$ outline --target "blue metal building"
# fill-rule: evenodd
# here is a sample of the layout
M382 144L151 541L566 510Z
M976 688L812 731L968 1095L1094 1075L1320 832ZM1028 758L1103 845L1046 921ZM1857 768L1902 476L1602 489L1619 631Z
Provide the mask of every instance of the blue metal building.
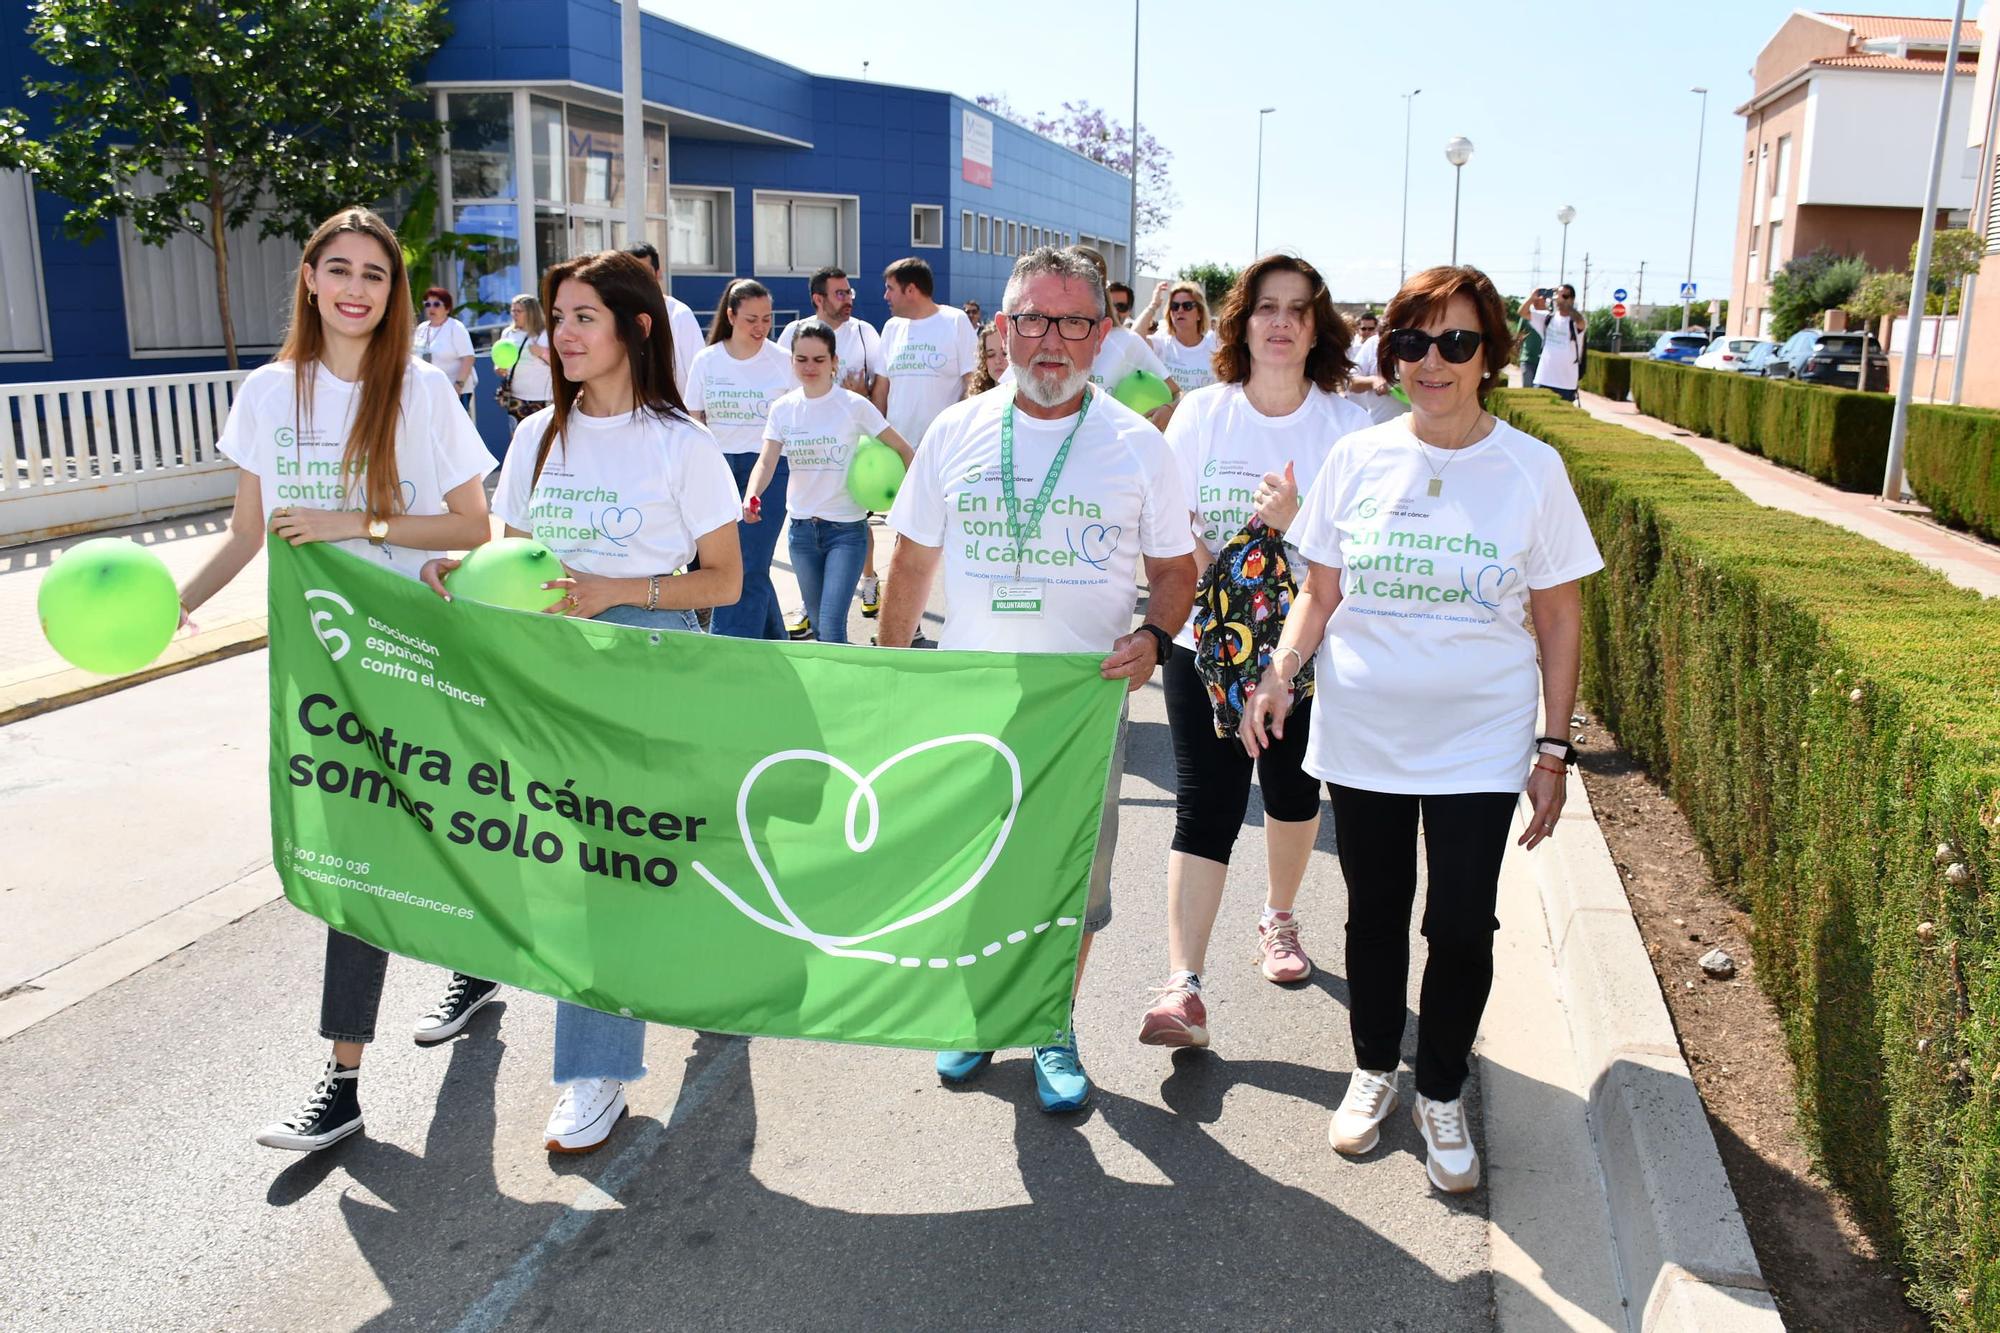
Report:
M950 93L814 75L653 15L643 16L647 236L670 257L672 291L706 316L731 275L753 275L772 289L779 314L810 310L806 275L828 262L853 274L859 315L885 319L878 278L886 264L912 253L932 264L941 302L976 300L993 312L1015 255L1046 241L1097 243L1120 269L1127 239L1127 179ZM626 241L618 4L611 0L458 0L449 6L454 32L426 69L439 117L451 123L441 214L455 230L506 237L485 268L466 264L437 276L461 295L502 305L549 262ZM0 172L0 383L103 378L211 369L222 365L210 254L190 237L147 248L124 227L86 246L61 234L65 204L14 172ZM253 226L232 241L232 306L245 363L254 364L281 339L297 250L289 241L257 241ZM0 102L31 107L47 130L45 104L23 100L21 80L49 73L25 40L29 5L12 3L14 41L0 43Z

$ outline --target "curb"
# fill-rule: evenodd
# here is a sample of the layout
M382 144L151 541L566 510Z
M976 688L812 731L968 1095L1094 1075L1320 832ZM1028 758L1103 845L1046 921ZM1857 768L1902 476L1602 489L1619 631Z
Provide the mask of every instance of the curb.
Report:
M1763 1277L1630 906L1580 777L1571 772L1559 834L1533 860L1581 1087L1588 1088L1588 1123L1605 1185L1620 1280L1632 1329L1645 1333L1783 1332L1783 1323Z
M83 670L65 667L0 681L0 726L19 721L268 646L267 620L262 616L172 641L157 661L142 669L122 676L107 677Z

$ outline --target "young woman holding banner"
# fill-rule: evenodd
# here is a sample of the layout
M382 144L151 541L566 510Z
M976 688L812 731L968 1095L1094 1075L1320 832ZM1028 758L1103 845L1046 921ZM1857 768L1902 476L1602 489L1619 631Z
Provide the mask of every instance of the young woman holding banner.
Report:
M323 540L414 579L431 551L465 549L487 541L489 530L483 478L494 466L444 372L411 358L410 289L400 247L391 229L372 211L346 208L321 224L307 242L296 280L291 327L276 359L251 373L239 389L217 447L241 468L227 540L190 579L180 594L187 617L231 581L261 549L267 529L296 546ZM335 1043L324 1074L298 1112L255 1136L265 1146L300 1151L320 1149L362 1128L357 1079L365 1044L373 1039L388 954L329 928L322 986L320 1034ZM454 1036L496 990L495 983L455 974L437 1008L416 1025L419 1045Z
M694 607L726 607L736 602L744 579L737 533L739 502L730 468L707 430L692 420L675 384L664 296L644 264L629 254L609 250L556 264L543 278L554 361L553 403L518 426L502 470L494 505L510 536L534 536L561 557L568 577L549 584L567 593L549 612L650 629L700 633ZM626 1111L624 1084L644 1077L645 1022L559 1001L552 1077L562 1091L545 1130L545 1145L550 1152L581 1153L599 1148ZM624 511L636 511L639 523L618 541L599 540L596 529L544 520L543 492L549 488L613 492ZM442 579L458 562L440 558L424 568L424 581L446 597ZM700 568L684 570L697 554Z

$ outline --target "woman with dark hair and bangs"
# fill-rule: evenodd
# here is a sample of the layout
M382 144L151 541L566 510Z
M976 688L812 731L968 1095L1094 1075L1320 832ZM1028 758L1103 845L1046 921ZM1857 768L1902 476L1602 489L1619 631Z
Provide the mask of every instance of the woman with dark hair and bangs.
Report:
M1343 437L1370 424L1366 414L1339 395L1347 377L1350 334L1315 267L1301 258L1279 254L1258 260L1243 271L1224 301L1212 363L1221 378L1182 397L1164 433L1194 508L1192 522L1211 599L1219 588L1234 610L1207 619L1200 611L1176 637L1165 667L1165 696L1176 769L1176 817L1167 873L1169 975L1140 1023L1141 1044L1201 1048L1210 1044L1202 978L1235 842L1245 821L1253 768L1259 780L1264 808L1267 896L1255 933L1254 956L1263 978L1277 985L1307 981L1314 967L1300 940L1296 901L1321 820L1319 783L1302 768L1309 732L1301 715L1288 738L1251 760L1234 735L1235 710L1259 672L1259 644L1268 649L1299 583L1297 553L1270 540L1287 537L1300 512L1300 492L1310 490Z
M548 612L655 630L701 633L695 609L732 605L741 589L742 567L737 538L738 494L729 469L708 431L691 418L675 384L667 307L660 287L639 258L607 250L554 265L545 275L543 292L553 353L553 402L517 427L496 489L495 508L510 535L539 539L561 558L567 576L550 584L567 592ZM543 1135L549 1152L589 1152L600 1146L626 1111L624 1084L644 1077L645 1022L558 1001L553 1078L562 1090ZM562 520L567 508L553 492L591 490L622 517L615 541L599 527ZM458 562L442 558L425 567L425 581L443 597L443 578ZM686 568L698 554L700 569Z
M181 590L184 620L237 576L262 547L267 529L295 546L324 541L415 580L432 551L468 549L489 539L484 477L494 466L444 372L411 358L410 289L401 249L387 223L369 210L353 207L324 220L306 243L296 279L290 328L277 358L250 373L238 390L217 447L241 468L227 539ZM388 958L386 952L329 927L322 984L320 1032L334 1044L324 1074L297 1113L258 1132L257 1143L298 1152L321 1149L362 1128L357 1079L366 1043L373 1040ZM491 982L454 973L439 1004L415 1026L415 1040L427 1046L454 1036L498 988Z
M1356 1068L1328 1130L1332 1147L1347 1155L1367 1154L1399 1100L1396 1081L1404 1024L1419 823L1429 871L1422 929L1429 945L1421 992L1413 1109L1433 1186L1453 1194L1477 1188L1481 1168L1459 1097L1492 979L1498 871L1524 790L1531 806L1518 845L1531 850L1555 833L1574 751L1564 730L1575 701L1580 655L1580 580L1603 565L1558 453L1483 409L1511 357L1513 342L1501 296L1480 270L1452 265L1416 273L1384 311L1379 370L1406 388L1412 412L1346 437L1310 490L1292 535L1312 568L1267 671L1244 708L1242 735L1251 754L1283 743L1292 681L1313 653L1316 682L1304 769L1327 783L1349 903L1346 961ZM1537 695L1553 735L1536 736Z

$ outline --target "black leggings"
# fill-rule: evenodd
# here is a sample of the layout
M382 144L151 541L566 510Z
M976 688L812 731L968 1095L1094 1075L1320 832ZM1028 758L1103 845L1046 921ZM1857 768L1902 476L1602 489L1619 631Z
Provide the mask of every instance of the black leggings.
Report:
M1468 1059L1491 987L1498 875L1519 797L1513 793L1475 793L1421 796L1377 793L1329 783L1339 859L1349 898L1345 961L1350 990L1350 1027L1358 1068L1384 1072L1397 1069L1404 1026L1409 960L1409 926L1416 886L1416 844L1421 811L1429 876L1422 931L1429 948L1421 989L1415 1083L1419 1093L1433 1100L1455 1100L1468 1073Z
M1312 819L1320 810L1319 784L1301 766L1308 742L1310 706L1301 706L1285 721L1285 735L1253 762L1236 736L1216 737L1213 709L1191 650L1176 644L1166 665L1164 690L1177 771L1176 820L1171 850L1227 864L1245 819L1253 765L1260 780L1266 815L1275 821L1300 822Z

